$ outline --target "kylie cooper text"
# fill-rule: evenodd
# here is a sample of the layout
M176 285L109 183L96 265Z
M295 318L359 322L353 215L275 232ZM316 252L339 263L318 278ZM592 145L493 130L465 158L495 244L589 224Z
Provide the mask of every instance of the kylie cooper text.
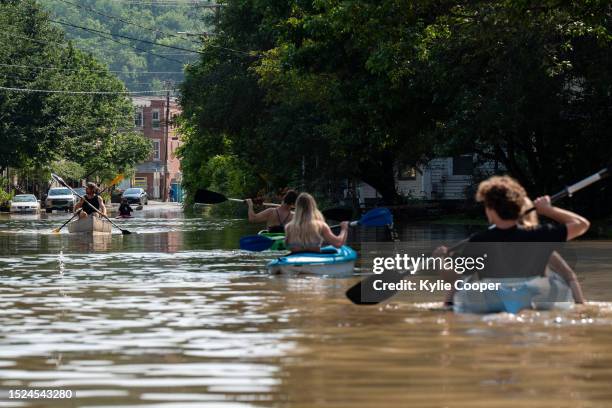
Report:
M423 254L417 257L413 257L406 254L397 254L393 257L374 257L372 270L374 274L381 274L387 270L395 270L399 272L408 272L413 275L419 270L454 270L457 274L469 273L484 270L485 264L486 254L480 257L447 257L447 258L427 256Z

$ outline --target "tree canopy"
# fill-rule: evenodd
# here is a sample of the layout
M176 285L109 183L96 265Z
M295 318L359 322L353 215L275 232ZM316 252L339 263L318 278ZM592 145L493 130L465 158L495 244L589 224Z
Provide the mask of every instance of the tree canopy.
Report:
M0 50L0 87L0 110L2 125L0 129L0 168L51 168L54 163L75 163L79 166L64 166L71 174L80 167L87 175L105 176L119 170L125 170L147 157L151 148L150 143L140 135L133 132L133 106L123 83L90 55L75 48L72 43L65 39L63 31L50 23L47 15L35 1L27 0L0 3L0 23L4 28L0 35L10 38Z
M99 61L104 61L124 82L128 89L135 91L165 89L164 81L173 81L176 85L183 80L183 66L190 61L197 60L198 54L151 44L151 42L192 50L199 50L199 35L210 31L208 19L214 18L214 8L209 7L212 3L201 1L195 2L189 1L168 3L154 1L140 2L128 2L112 0L40 0L41 4L50 12L55 20L74 25L63 26L69 39L73 40L76 47L92 53ZM92 32L74 26L85 27L99 32ZM123 37L130 37L144 41L134 41Z
M417 165L438 155L477 153L480 160L496 160L534 192L547 191L596 170L612 157L612 139L609 132L612 106L610 53L612 5L607 1L563 2L548 0L535 3L516 0L498 1L384 0L379 2L327 0L314 1L228 0L221 12L218 36L204 43L202 60L189 66L182 89L185 122L191 133L182 154L188 159L185 174L203 174L208 160L218 154L235 156L245 172L256 176L260 184L245 186L247 190L291 184L310 189L326 189L334 180L366 180L390 202L398 199L393 176L400 165ZM251 54L237 54L218 47L242 50ZM206 176L193 182L207 183Z

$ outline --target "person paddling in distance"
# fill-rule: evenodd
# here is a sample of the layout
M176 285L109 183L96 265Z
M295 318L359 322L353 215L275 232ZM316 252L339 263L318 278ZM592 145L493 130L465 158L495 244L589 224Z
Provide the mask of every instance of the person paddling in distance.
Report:
M493 251L486 261L487 268L468 277L481 279L486 278L496 279L501 278L532 278L545 275L547 265L551 262L551 258L557 247L549 243L559 243L572 240L584 234L590 227L589 221L578 214L553 206L549 196L538 197L533 203L537 214L553 220L556 224L546 223L526 226L521 220L527 200L526 190L515 180L508 176L494 176L480 183L475 199L484 204L486 216L492 227L471 236L462 256L470 255L470 247L475 250L475 243L512 243L528 242L531 250L525 251L524 247L517 253L513 245L496 246L505 250ZM449 269L443 269L440 274L445 281L453 283L466 277ZM447 247L441 246L434 251L434 256L445 258L450 255ZM452 292L446 300L447 305L452 304ZM549 282L553 283L549 274Z
M340 231L338 235L334 234L326 223L323 215L318 209L315 199L309 193L301 193L297 198L295 206L295 213L292 220L285 227L286 236L285 240L287 247L292 253L303 252L320 252L322 244L326 243L338 248L345 244L348 236L349 221L340 222Z
M85 218L93 214L98 215L94 209L94 208L101 212L102 214L107 215L106 207L102 199L98 194L98 188L95 183L89 182L86 187L86 193L80 201L80 202L75 205L75 212L79 212L79 218Z
M129 204L127 199L126 198L122 198L121 203L118 209L119 216L122 217L126 218L131 217L131 212L132 214L133 210Z
M253 199L245 199L248 207L248 220L252 223L266 223L268 232L273 233L284 233L286 224L291 221L293 216L292 211L297 199L298 195L295 190L288 190L284 195L280 206L275 208L268 208L256 214L253 208Z

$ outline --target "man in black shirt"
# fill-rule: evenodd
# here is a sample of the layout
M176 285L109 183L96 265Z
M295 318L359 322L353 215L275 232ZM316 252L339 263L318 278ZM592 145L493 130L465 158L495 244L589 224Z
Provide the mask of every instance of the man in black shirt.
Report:
M524 188L515 180L507 176L496 176L480 183L476 196L477 201L484 203L486 216L492 227L471 237L461 256L486 256L485 268L478 272L478 279L493 278L525 278L543 276L552 253L560 247L560 243L571 240L584 234L590 226L589 221L577 214L551 205L550 196L544 196L535 200L534 205L536 213L554 221L558 224L543 224L526 227L521 224L522 210L527 197ZM442 278L453 283L463 276L452 270L442 270ZM441 247L435 250L434 256L448 257L448 248Z

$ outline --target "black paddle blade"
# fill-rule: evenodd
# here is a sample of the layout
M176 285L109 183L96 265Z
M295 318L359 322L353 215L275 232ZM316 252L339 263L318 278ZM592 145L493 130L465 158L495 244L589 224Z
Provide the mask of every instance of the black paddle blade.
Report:
M222 194L204 189L198 189L194 196L194 202L201 204L216 204L221 203L227 201L227 198Z
M121 230L122 234L125 235L129 235L132 233L128 230Z
M357 305L375 305L389 299L398 292L395 290L376 290L375 285L381 287L382 283L399 283L402 279L402 275L396 271L388 270L381 274L375 274L367 277L348 289L346 293L347 298L353 303Z
M326 219L330 220L341 221L348 221L352 220L353 214L353 209L346 207L338 207L334 208L330 208L322 211L322 213Z

